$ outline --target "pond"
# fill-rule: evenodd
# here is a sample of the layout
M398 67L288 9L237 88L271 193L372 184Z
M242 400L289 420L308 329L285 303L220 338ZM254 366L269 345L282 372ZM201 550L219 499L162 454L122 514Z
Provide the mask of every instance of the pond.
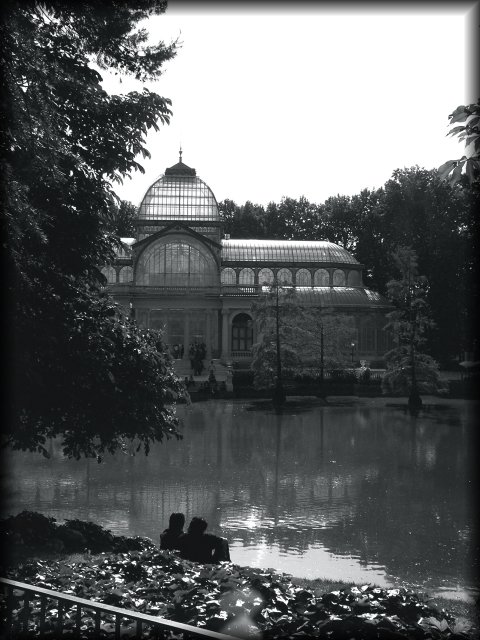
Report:
M273 569L299 577L336 579L389 586L407 586L450 597L467 597L477 594L473 568L478 565L474 512L473 462L476 454L473 447L474 405L460 402L428 407L416 418L378 398L349 405L346 399L328 407L299 399L290 403L283 415L276 415L264 401L208 401L178 408L184 438L154 445L149 456L118 454L103 461L64 459L59 441L50 442L51 460L30 452L10 452L3 478L5 515L13 515L24 509L39 511L58 520L79 518L100 523L116 534L150 536L156 543L172 511L184 511L187 521L196 514L206 518L211 531L229 538L233 563Z

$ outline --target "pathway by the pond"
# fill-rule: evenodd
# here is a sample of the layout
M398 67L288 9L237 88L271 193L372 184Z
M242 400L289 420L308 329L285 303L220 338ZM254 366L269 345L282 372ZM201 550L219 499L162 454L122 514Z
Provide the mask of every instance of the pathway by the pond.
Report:
M375 582L381 586L404 585L433 593L463 597L476 593L473 566L479 563L474 528L473 447L474 403L424 397L425 407L416 419L407 413L400 398L330 398L327 405L316 399L290 398L281 415L274 412L269 401L208 401L178 408L185 439L156 445L149 456L116 455L99 464L91 460L65 461L58 442L51 443L52 460L21 452L10 454L4 485L7 516L28 508L56 517L97 521L117 534L150 536L156 542L172 511L184 511L187 519L200 514L208 520L210 530L229 538L232 558L237 564L271 568L301 577L321 577L359 582Z

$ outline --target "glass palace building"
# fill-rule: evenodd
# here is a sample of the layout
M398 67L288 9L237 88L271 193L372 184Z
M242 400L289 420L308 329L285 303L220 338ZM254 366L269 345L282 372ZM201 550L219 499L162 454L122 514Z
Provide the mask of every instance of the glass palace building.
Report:
M355 343L355 359L380 360L387 348L385 313L390 309L389 303L379 294L365 287L362 280L362 265L345 249L328 241L309 241L250 239L236 240L224 235L217 201L211 189L196 175L196 171L183 163L180 155L180 161L166 171L147 191L138 209L135 238L126 240L114 264L103 268L110 290L117 302L132 310L139 325L164 331L166 342L188 358L189 345L196 342L206 345L206 359L219 358L225 362L249 358L257 333L251 311L252 304L262 292L264 286L276 281L295 287L297 296L311 307L351 315L355 320L357 335Z

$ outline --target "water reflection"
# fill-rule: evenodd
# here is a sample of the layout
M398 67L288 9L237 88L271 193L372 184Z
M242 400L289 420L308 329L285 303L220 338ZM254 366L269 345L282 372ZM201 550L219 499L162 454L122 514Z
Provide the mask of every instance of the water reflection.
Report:
M235 563L271 567L299 576L340 578L376 582L383 585L403 583L433 591L460 591L474 586L472 567L478 560L473 529L471 420L466 407L423 412L415 419L397 409L378 407L302 407L283 415L269 411L260 403L210 402L179 408L185 438L153 447L149 457L119 454L98 465L94 460L70 461L63 459L58 442L51 442L52 461L27 453L11 453L5 490L7 514L33 508L58 519L77 518L99 522L119 534L151 536L156 542L172 511L184 511L188 520L195 515L205 516L211 530L229 538Z

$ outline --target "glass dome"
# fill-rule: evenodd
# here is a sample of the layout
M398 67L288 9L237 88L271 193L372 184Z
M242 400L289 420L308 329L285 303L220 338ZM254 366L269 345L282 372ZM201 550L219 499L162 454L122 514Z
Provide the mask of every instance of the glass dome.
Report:
M196 174L195 169L189 167L180 161L175 165L166 169L165 174L150 186L145 195L139 208L138 215L138 220L187 221L198 221L219 222L220 218L217 201L212 191Z
M325 306L344 307L383 308L391 308L391 304L381 294L366 288L334 287L297 287L294 293L302 304L321 307Z
M222 244L222 262L247 262L263 263L267 262L294 263L338 263L359 265L358 261L344 248L328 241L267 240L263 239L256 240L242 239L244 240L223 239Z

